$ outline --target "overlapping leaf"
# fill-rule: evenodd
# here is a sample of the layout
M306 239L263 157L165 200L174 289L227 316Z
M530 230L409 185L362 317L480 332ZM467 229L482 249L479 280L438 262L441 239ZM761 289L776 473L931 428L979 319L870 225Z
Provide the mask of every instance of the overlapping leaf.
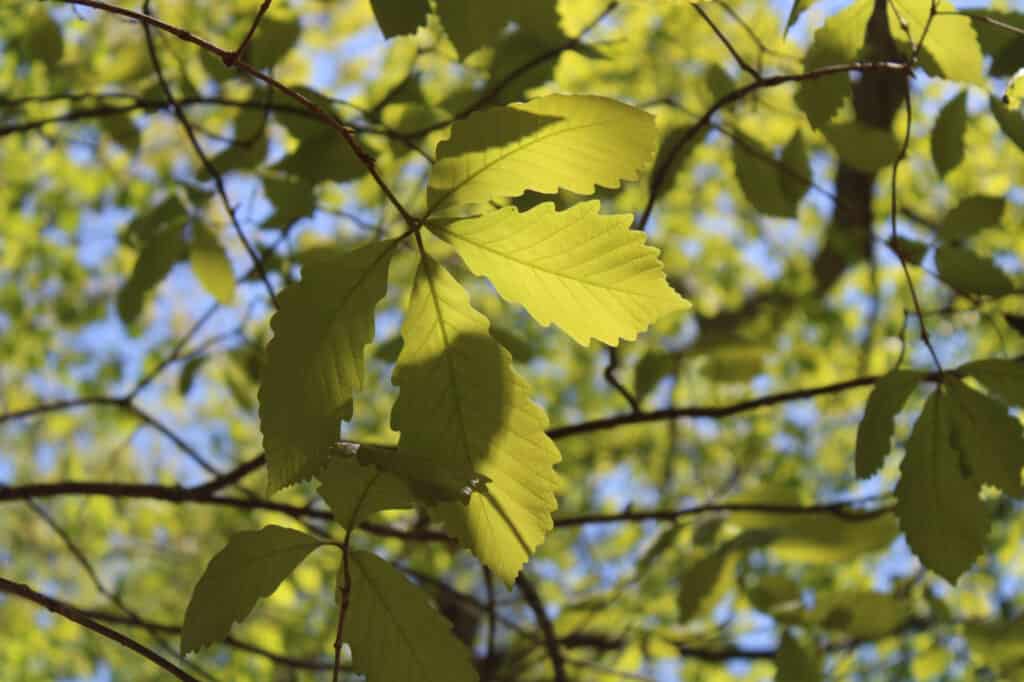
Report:
M354 551L349 560L351 584L350 599L344 622L345 639L352 648L352 667L370 682L474 682L478 679L470 651L451 633L451 624L429 605L426 595L406 579L388 563L368 552Z
M653 156L657 137L652 115L605 97L552 95L523 103L480 111L453 125L451 138L437 146L437 163L433 166L429 183L428 198L432 213L453 205L482 203L505 197L515 197L530 189L543 193L553 193L561 189L584 195L592 194L596 186L615 188L624 180L635 180Z
M884 458L891 449L891 440L894 428L894 419L918 384L922 381L923 375L918 372L899 370L886 375L877 382L868 399L863 419L858 427L855 458L856 473L859 478L865 478L874 474L882 465Z
M452 245L474 273L488 277L505 299L522 304L542 325L555 324L584 346L593 338L614 346L621 339L632 340L660 316L685 308L688 304L668 285L656 249L644 245L644 234L630 229L631 215L599 215L599 201L581 203L563 212L556 212L553 203L545 203L523 214L511 207L476 218L452 222L434 231Z
M404 343L393 381L401 390L392 415L392 427L401 432L398 457L421 462L422 475L434 478L438 489L457 489L484 481L467 503L445 502L434 508L457 536L500 577L510 584L529 556L552 526L551 514L556 507L554 494L560 480L552 467L561 457L546 433L547 415L529 400L529 387L513 368L509 354L488 335L488 320L471 307L467 294L445 269L425 255L415 280L402 332Z
M373 338L375 306L385 293L388 267L395 242L385 241L368 245L351 252L322 254L304 268L302 281L286 289L279 297L281 308L271 321L275 336L269 345L259 394L261 426L269 473L268 486L271 491L309 477L322 466L328 449L338 438L340 420L351 418L353 393L362 387L364 369L363 348Z
M352 530L373 513L384 510L409 508L415 506L415 499L407 483L397 476L370 463L362 463L354 456L332 457L318 477L322 481L318 491L327 503L336 519L345 529Z

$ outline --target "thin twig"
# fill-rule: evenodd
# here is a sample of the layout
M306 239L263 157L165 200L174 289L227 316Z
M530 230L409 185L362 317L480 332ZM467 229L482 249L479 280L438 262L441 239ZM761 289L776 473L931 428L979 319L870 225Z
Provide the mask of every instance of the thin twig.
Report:
M699 3L694 3L692 6L706 23L707 23L741 68L743 70L752 76L756 82L761 80L761 75L758 70L751 66L738 52L731 42L722 32L709 16Z
M0 591L9 594L23 598L45 608L50 611L118 643L127 648L141 655L183 682L199 682L199 680L175 665L153 650L97 621L70 604L44 595L23 584L0 577Z
M232 54L222 59L226 67L230 67L234 66L238 59L245 51L253 37L262 18L271 6L272 0L263 0L251 25L247 33L237 49Z
M564 660L559 646L559 642L552 623L546 612L542 601L531 581L526 577L525 572L521 572L515 581L527 604L533 612L544 639L544 644L552 664L555 682L568 682L565 669Z
M204 168L214 181L216 190L236 234L243 245L259 276L275 308L279 307L275 292L261 258L246 235L230 202L222 176L203 149L188 118L174 96L166 79L156 49L150 25L144 22L143 27L149 56L164 96L171 105L175 115L178 119L195 153ZM144 7L145 15L149 15L150 0L146 0Z

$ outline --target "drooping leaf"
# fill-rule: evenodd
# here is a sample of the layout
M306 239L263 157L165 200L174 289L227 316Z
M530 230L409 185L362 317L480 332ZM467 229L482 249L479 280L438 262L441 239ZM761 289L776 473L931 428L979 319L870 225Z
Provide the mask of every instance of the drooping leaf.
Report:
M959 368L958 372L971 376L981 382L990 391L1009 404L1020 406L1024 406L1024 363L1015 360L993 359L988 359L967 363Z
M19 49L21 53L31 59L37 59L43 62L49 68L55 67L62 59L64 51L64 43L60 26L42 5L37 5L30 13L27 23L27 29L21 38Z
M912 605L908 599L891 594L862 590L840 591L815 595L816 606L808 615L808 621L819 623L826 628L843 632L853 638L875 639L895 632L912 617Z
M830 17L816 33L804 59L805 72L833 65L850 63L856 60L864 44L865 32L874 7L874 0L856 0L848 7ZM800 83L796 101L814 128L820 128L830 120L850 94L849 76L843 73L817 78L808 79Z
M415 504L414 497L407 484L395 475L368 462L363 463L354 455L332 457L318 476L321 482L318 491L327 503L339 524L351 531L372 514L383 510L412 508Z
M950 240L960 240L969 238L982 229L999 224L1005 208L1005 199L1001 197L976 195L964 198L959 204L949 211L942 221L939 227L939 234L944 238Z
M450 243L475 274L488 277L503 298L523 305L541 325L556 324L581 345L587 345L592 337L615 347L621 339L632 340L659 317L689 306L667 283L656 249L644 245L644 233L630 229L632 216L599 214L600 202L582 202L563 212L556 212L554 203L545 203L523 214L510 207L476 218L452 222L434 232Z
M884 458L890 451L895 417L902 408L911 394L924 377L923 373L898 369L886 375L877 382L868 399L864 415L857 432L855 459L855 466L857 478L866 478L872 476L882 465Z
M298 147L294 152L277 163L272 167L313 184L325 181L346 182L359 178L366 170L363 164L340 135L330 129L325 129L317 136L302 139Z
M230 305L234 299L235 289L235 281L230 262L222 245L211 231L203 226L194 226L192 242L189 246L189 259L194 274L208 292L220 303Z
M654 155L656 136L653 117L643 111L604 97L553 95L523 103L480 111L454 124L450 139L440 144L437 150L438 161L431 170L428 195L431 213L449 206L487 202L498 198L518 196L529 189L550 194L562 188L583 196L593 193L596 186L615 188L624 180L636 180Z
M271 322L275 336L269 345L259 393L261 428L268 466L268 487L271 492L310 476L322 466L328 449L338 438L340 421L352 417L352 395L362 387L364 366L363 348L373 338L375 306L385 293L388 265L396 242L385 241L370 244L351 252L325 254L305 265L302 281L287 288L279 297L280 309Z
M958 292L970 294L977 294L995 296L1003 296L1013 291L1013 283L1005 273L990 259L986 259L965 248L949 245L942 245L937 250L935 256L936 264L940 278Z
M529 400L528 386L513 369L508 353L488 335L488 320L470 306L468 295L446 270L424 255L415 280L402 332L404 343L392 381L401 389L392 414L392 427L401 433L398 456L420 464L425 478L435 478L440 489L460 489L480 480L486 481L469 496L468 503L448 502L434 508L452 532L500 577L510 584L551 527L559 478L552 468L561 455L545 433L547 415Z
M213 557L195 588L187 608L182 629L181 650L183 654L198 650L205 646L226 638L233 623L246 618L258 600L271 595L281 583L309 553L324 544L316 538L301 532L270 524L259 531L245 531L235 534L224 549Z
M344 639L351 646L353 670L366 676L368 682L475 682L478 678L470 652L452 633L451 624L430 605L426 594L407 580L388 563L368 552L355 551L350 555L351 585L350 598L344 624Z
M1009 495L1016 497L1024 496L1024 488L1021 484L1021 470L1024 465L1024 435L1019 419L1008 414L1006 406L968 387L955 378L947 382L951 404L953 422L952 431L955 445L960 451L968 454L976 477L982 482L998 487Z
M980 484L970 466L972 454L958 449L954 436L951 398L940 388L929 397L908 441L901 469L901 478L896 490L896 511L910 547L925 567L939 574L952 583L971 566L984 547L989 525L988 513L979 498Z
M948 101L944 106L937 117L930 138L931 152L938 174L942 177L958 166L964 157L964 135L966 130L967 114L966 104L967 92L961 90L960 94Z
M282 59L297 43L301 32L300 22L297 16L268 16L261 18L255 38L250 44L246 53L246 58L249 63L260 69L269 69Z
M389 38L399 35L416 33L418 28L426 25L427 19L430 9L428 0L371 0L371 5L377 22L385 38Z
M642 402L644 398L648 395L663 378L670 375L678 364L678 356L659 349L655 349L645 354L637 364L635 372L634 393L637 400Z

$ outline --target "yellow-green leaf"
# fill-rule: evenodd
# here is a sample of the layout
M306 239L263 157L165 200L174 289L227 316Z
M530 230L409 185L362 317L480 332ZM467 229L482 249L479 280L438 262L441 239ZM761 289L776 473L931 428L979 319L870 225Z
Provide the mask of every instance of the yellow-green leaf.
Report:
M450 623L429 604L427 596L385 561L368 552L354 551L349 560L351 583L350 600L344 621L344 639L352 649L352 666L355 671L366 676L368 682L476 682L478 676L472 662L471 652L453 635Z
M951 379L947 384L952 404L953 430L954 445L967 455L976 476L982 482L996 486L1008 494L1018 498L1024 495L1024 488L1021 484L1021 470L1024 465L1024 434L1019 420L1009 415L1006 406L968 387L957 379Z
M402 332L404 343L393 380L401 390L392 415L392 427L401 432L399 458L422 462L421 469L436 479L438 488L461 488L483 479L466 504L451 501L434 507L452 531L497 575L510 584L551 527L559 478L552 468L561 456L545 432L548 423L545 412L530 401L528 384L514 371L509 354L488 335L489 321L470 306L468 295L445 269L425 255L415 279Z
M340 421L352 417L352 394L363 386L364 347L374 336L374 308L385 293L388 265L396 242L385 241L371 244L350 252L321 254L305 265L302 281L289 287L279 297L280 309L271 322L275 336L268 346L259 395L261 426L268 467L268 487L271 492L313 475L323 464L328 450L338 439Z
M868 399L864 415L857 432L855 459L855 466L857 478L866 478L871 476L881 467L885 457L890 451L895 417L924 376L920 372L896 370L879 379Z
M429 182L429 203L431 212L453 205L483 203L497 198L518 196L529 189L549 194L565 189L584 196L593 193L596 186L615 188L624 180L636 180L652 158L658 140L653 117L641 110L604 97L553 95L522 103L480 111L454 124L450 139L440 144Z
M942 177L960 164L964 156L964 136L966 129L967 112L966 105L966 91L962 91L959 95L950 100L942 109L936 119L935 125L932 131L930 141L932 157L938 173Z
M203 226L195 226L192 241L189 248L189 259L194 274L207 291L220 303L228 305L233 302L235 291L235 280L230 262L224 249L215 235Z
M630 229L631 215L600 215L600 201L580 203L563 212L557 212L553 203L544 203L523 214L510 207L473 219L454 221L434 231L453 246L475 275L487 276L505 299L522 304L541 325L556 324L581 345L587 345L592 337L615 347L621 339L632 340L659 317L689 306L667 283L656 248L646 246L644 233Z
M346 529L353 530L365 519L374 513L383 510L412 508L415 504L415 499L407 484L395 475L370 463L361 462L356 455L334 456L317 476L322 483L317 490L327 503L337 521Z
M972 21L968 16L958 14L955 6L947 0L935 2L936 16L930 17L934 0L894 0L887 4L891 31L896 39L905 40L908 36L916 47L924 37L923 47L939 71L939 75L949 79L985 87L984 58Z

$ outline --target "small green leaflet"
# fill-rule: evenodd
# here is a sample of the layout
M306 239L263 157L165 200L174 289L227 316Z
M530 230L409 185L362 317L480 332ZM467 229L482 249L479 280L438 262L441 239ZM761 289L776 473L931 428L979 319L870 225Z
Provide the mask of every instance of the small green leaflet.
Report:
M344 624L344 639L352 648L352 667L370 682L474 682L478 677L472 662L472 653L451 633L451 623L430 606L426 594L410 582L388 563L368 552L353 551L349 561L351 588Z
M990 108L994 117L997 121L1003 133L1013 141L1019 148L1024 149L1024 118L1019 111L1013 111L1009 109L995 97L990 97Z
M269 525L258 531L245 531L235 534L224 549L214 556L194 590L186 611L181 637L181 652L185 654L226 638L233 623L241 621L248 616L258 599L270 596L282 582L308 554L322 545L319 540L304 533L275 525Z
M377 22L385 38L390 38L398 35L415 33L420 26L425 26L430 9L428 0L371 0L371 5Z
M657 249L644 245L645 233L630 229L632 215L600 215L600 201L582 202L563 212L556 212L554 203L544 203L523 214L511 206L478 218L452 222L433 231L451 244L475 274L488 277L503 298L523 305L541 325L555 323L580 344L586 346L592 337L614 347L621 339L632 340L661 316L690 307L667 283Z
M547 414L529 400L529 385L514 371L509 354L488 335L488 320L471 307L467 293L443 267L424 255L417 273L402 330L404 345L392 381L401 389L392 414L392 428L401 432L399 458L422 462L422 469L437 479L438 488L461 488L481 479L488 481L465 502L446 502L434 508L450 528L498 576L511 585L526 560L552 527L551 514L557 506L554 494L561 481L553 469L561 455L546 433Z
M874 0L855 0L849 7L831 16L815 34L804 61L805 72L828 66L855 62L863 48L865 32L873 10ZM819 128L828 122L838 110L850 93L849 75L843 73L819 78L814 78L801 82L796 98L798 105L806 114L812 126Z
M515 197L529 189L550 195L562 188L581 195L593 194L595 186L617 188L623 180L635 180L652 159L657 141L653 115L605 97L552 95L523 103L480 111L453 125L450 139L437 147L437 162L432 168L428 189L429 214L455 205L484 203L506 197Z
M906 25L911 40L916 47L924 36L924 49L939 69L939 75L951 80L986 87L986 80L984 74L984 57L970 17L958 14L955 6L947 0L891 0L887 5L890 30L896 40L906 41L908 34L900 26ZM930 19L933 3L939 13Z
M946 244L936 249L935 260L940 278L960 293L1002 296L1013 292L1013 283L1005 273L990 259L986 259L963 247Z
M782 189L787 198L798 203L809 190L812 184L812 170L810 164L810 159L799 128L783 149L781 156L780 178Z
M902 408L913 391L924 378L923 373L904 370L896 370L884 376L877 382L868 399L863 418L858 428L856 444L855 465L857 478L866 478L872 476L882 465L884 458L890 451L895 417Z
M1000 222L1005 208L1005 199L1001 197L980 195L974 195L964 199L943 218L939 226L939 235L948 240L960 240L969 238L984 228L996 225Z
M317 475L321 482L318 491L327 503L337 521L349 531L353 530L364 520L374 513L382 510L411 508L415 506L415 499L407 484L395 475L370 464L362 464L355 455L332 457L323 471Z
M165 278L176 263L187 254L183 231L184 223L175 221L162 228L154 235L147 235L131 274L117 294L117 310L122 321L127 325L136 320L141 313L146 296Z
M964 158L964 135L966 130L967 114L966 102L967 98L966 90L950 100L942 109L936 119L935 125L932 131L930 140L932 159L941 178L958 166Z
M896 490L896 512L910 548L926 567L954 583L983 551L989 526L988 513L979 498L980 483L973 473L972 453L957 449L953 426L953 403L941 386L928 399L907 443L906 454L901 467L901 478Z
M703 127L698 133L693 133L690 127L678 127L667 132L658 150L650 180L649 190L655 199L671 190L680 172L693 151L703 142L709 131L709 127Z
M226 253L214 234L205 227L196 225L193 229L193 238L189 248L189 259L194 274L208 292L221 304L230 305L234 299L235 289L234 275Z
M351 418L353 393L363 387L364 346L372 340L374 331L374 308L385 294L388 268L395 241L383 241L370 244L350 252L331 252L312 257L304 268L302 281L287 288L279 297L280 309L270 323L275 335L268 347L259 394L261 427L268 466L268 487L271 492L311 476L323 465L328 449L339 439L339 421Z
M975 361L959 367L958 372L971 376L981 382L991 392L1010 405L1024 406L1024 364L1018 361L997 359Z

